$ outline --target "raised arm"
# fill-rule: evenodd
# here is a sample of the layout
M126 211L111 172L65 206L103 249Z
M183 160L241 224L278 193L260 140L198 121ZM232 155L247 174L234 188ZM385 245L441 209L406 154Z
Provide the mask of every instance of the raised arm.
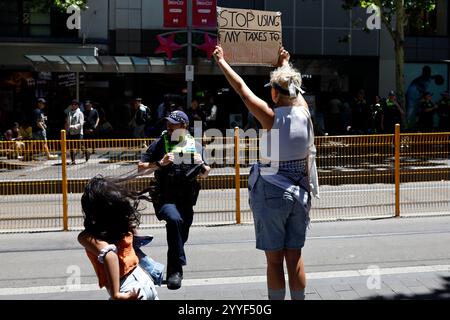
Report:
M277 66L278 67L284 66L289 64L290 59L290 55L288 51L283 48L285 47L280 47L279 50L279 56Z
M237 74L225 60L223 50L221 46L216 46L214 53L215 60L230 84L236 92L241 98L248 109L261 124L264 129L271 129L274 121L274 112L266 102L255 95L246 84L242 78Z
M279 52L279 58L278 60L277 67L285 66L289 64L290 59L290 55L288 51L283 48L285 47L280 47ZM302 94L299 93L297 97L297 102L295 102L299 105L302 105L308 108L308 105Z

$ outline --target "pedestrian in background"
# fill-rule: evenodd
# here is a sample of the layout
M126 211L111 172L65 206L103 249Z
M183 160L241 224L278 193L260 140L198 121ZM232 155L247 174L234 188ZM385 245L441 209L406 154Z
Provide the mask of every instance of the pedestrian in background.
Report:
M388 98L382 101L382 112L381 116L382 128L383 133L388 134L393 134L395 131L395 125L398 124L402 125L404 121L403 121L405 117L405 113L403 109L397 101L397 97L395 92L391 90L388 95Z
M441 93L441 98L438 103L438 108L437 112L439 117L439 130L442 132L450 132L450 94L447 90L446 92Z
M204 111L205 116L205 120L206 126L205 124L206 129L215 128L217 128L218 107L216 103L215 104L215 99L213 95L211 94L208 99L208 102L205 106L205 113Z
M302 254L309 218L311 194L318 196L318 185L314 159L315 153L313 126L307 103L303 98L301 86L302 82L301 74L289 64L290 54L281 47L279 53L278 68L271 73L270 83L272 100L275 105L273 110L268 103L255 95L240 76L228 64L225 59L226 52L218 45L214 52L215 59L230 84L242 99L248 109L258 120L266 131L261 138L262 149L267 149L261 153L261 162L253 165L249 178L249 203L253 213L257 248L266 252L268 299L281 300L285 298L285 290L284 261L287 267L291 300L304 300L306 280ZM268 146L269 141L271 145L269 154ZM278 153L274 151L279 147Z
M83 134L84 134L83 139L88 140L97 139L97 128L99 123L100 117L99 119L99 114L96 109L94 109L92 104L90 100L87 100L84 105L85 109L83 113L84 117ZM89 159L89 148L92 148L92 153L95 153L95 148L94 141L89 141L89 143L85 143L86 152L85 150L86 161L90 160Z
M366 134L370 132L371 127L371 123L370 121L371 117L370 108L366 100L365 92L362 88L361 90L359 90L357 95L352 101L350 105L351 106L352 122L352 132L355 134Z
M142 104L142 98L136 97L132 104L132 119L130 123L130 127L132 128L133 132L133 138L145 138L145 130L147 125L149 125L152 120L151 110L146 105Z
M58 157L50 153L47 142L47 126L46 124L47 118L43 112L43 110L46 106L46 100L43 98L39 98L38 101L37 106L34 110L33 113L32 132L32 136L34 140L38 140L43 141L43 147L46 154L48 160L55 159Z
M422 132L430 132L434 131L434 118L437 111L438 107L432 100L432 93L428 92L424 92L422 99L419 104L419 127Z
M21 135L20 128L19 124L15 121L11 130L11 140L9 141L15 141L15 145L17 152L17 159L21 160L24 158L25 144L23 141L24 137Z
M76 157L75 150L83 148L83 146L75 141L81 141L83 138L83 134L84 116L82 112L79 107L80 105L78 100L72 100L71 106L71 110L68 114L66 124L66 129L68 133L68 139L74 141L69 141L69 147L71 160L71 164L74 165L76 164L75 157ZM86 161L88 161L89 157L86 149L84 146Z

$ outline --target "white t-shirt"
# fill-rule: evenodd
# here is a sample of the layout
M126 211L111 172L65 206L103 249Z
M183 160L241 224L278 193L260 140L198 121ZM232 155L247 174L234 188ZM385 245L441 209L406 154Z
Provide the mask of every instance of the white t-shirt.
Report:
M78 107L75 111L71 110L68 115L69 134L72 135L76 135L80 134L83 135L84 116L82 112Z

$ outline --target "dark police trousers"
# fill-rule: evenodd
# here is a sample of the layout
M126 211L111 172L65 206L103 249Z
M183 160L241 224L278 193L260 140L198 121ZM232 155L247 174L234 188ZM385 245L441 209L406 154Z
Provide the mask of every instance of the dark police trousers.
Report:
M193 205L187 201L183 203L162 203L154 206L157 218L166 221L166 233L168 246L167 261L167 274L169 277L172 272L182 271L182 266L186 264L187 261L184 249L184 245L188 239L189 230L193 220Z

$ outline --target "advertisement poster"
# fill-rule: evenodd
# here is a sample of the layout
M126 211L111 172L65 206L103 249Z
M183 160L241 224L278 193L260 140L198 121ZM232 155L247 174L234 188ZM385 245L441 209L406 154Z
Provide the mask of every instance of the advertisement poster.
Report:
M164 0L164 27L169 28L185 28L187 25L187 0Z
M192 21L193 27L198 29L203 28L215 28L217 23L216 6L216 0L193 0L193 17Z
M433 102L437 103L441 98L441 93L449 89L448 74L448 65L444 64L430 63L405 63L405 79L406 101L407 120L410 125L414 125L417 121L417 117L419 108L419 103L422 98L424 92L430 92L433 98Z

